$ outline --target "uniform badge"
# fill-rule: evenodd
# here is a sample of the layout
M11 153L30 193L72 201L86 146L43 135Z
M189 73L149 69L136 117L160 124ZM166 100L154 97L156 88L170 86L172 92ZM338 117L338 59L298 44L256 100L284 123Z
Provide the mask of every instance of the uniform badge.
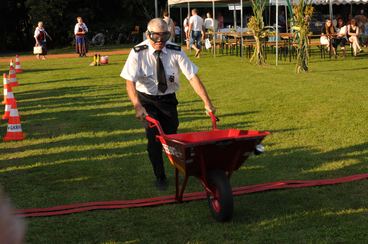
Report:
M175 76L171 75L170 77L169 75L169 80L170 82L174 82L175 80Z

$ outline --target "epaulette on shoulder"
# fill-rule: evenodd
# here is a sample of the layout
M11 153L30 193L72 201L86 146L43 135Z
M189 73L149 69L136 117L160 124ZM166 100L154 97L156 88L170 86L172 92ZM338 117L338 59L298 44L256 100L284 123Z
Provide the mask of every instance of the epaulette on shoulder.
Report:
M148 49L148 45L141 45L137 46L133 47L133 48L135 52L139 52L143 50Z
M172 50L181 51L181 47L177 45L171 44L167 44L166 47L167 48Z

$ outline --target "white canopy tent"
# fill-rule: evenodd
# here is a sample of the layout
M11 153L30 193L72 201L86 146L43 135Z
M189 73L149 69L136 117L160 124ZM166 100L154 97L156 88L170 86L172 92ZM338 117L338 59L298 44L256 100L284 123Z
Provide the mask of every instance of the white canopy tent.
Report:
M206 3L211 4L212 2L212 16L215 21L215 4L218 3L236 4L240 4L241 8L240 10L241 20L240 26L241 32L241 43L243 40L242 34L243 30L243 0L168 0L168 10L170 13L170 6L174 5L178 5L180 4L182 5L187 4L188 10L188 15L190 12L190 7L191 3L195 4L196 3ZM216 51L215 50L215 38L213 38L213 49L214 47L213 55L215 56ZM241 48L240 51L240 55L243 56L243 52ZM180 21L182 22L182 18Z
M168 8L170 13L170 6L175 5L183 5L187 4L188 10L188 15L190 12L190 4L201 3L212 3L213 13L212 15L215 19L215 3L226 3L230 4L232 3L236 3L240 4L241 8L241 42L243 41L242 37L243 25L243 0L168 0ZM355 4L368 3L368 0L312 0L312 4L319 5L325 5L329 4L330 19L333 15L333 11L332 4L338 5L343 4ZM278 6L287 6L287 0L269 0L269 5L276 5L276 27L278 27ZM278 38L276 38L276 65L278 64ZM290 0L291 4L297 4L300 0ZM276 28L276 37L278 36L278 28ZM287 11L284 12L287 18ZM214 48L215 46L215 37L214 39ZM242 48L240 51L242 57Z
M368 0L312 0L312 4L319 5L329 5L329 13L330 19L333 19L333 10L332 6L334 5L347 4L357 4L368 3ZM279 15L278 10L278 6L287 6L287 0L269 0L269 4L271 5L275 5L276 7L276 36L278 36L278 21ZM278 38L276 38L276 64L277 66L278 54ZM300 1L298 0L290 0L291 4L296 4ZM285 11L285 14L286 18L285 18L287 21L287 11Z
M192 3L212 3L213 13L213 18L215 18L215 3L226 3L230 4L233 3L240 4L241 18L240 28L241 32L240 34L241 38L241 44L243 41L243 12L243 0L168 0L168 7L170 10L170 6L173 5L183 4L187 4L188 8L188 14L191 12L189 12L191 2ZM278 63L278 38L276 38L276 66ZM277 1L274 3L278 6L279 5L278 1L285 1L286 3L286 0L269 0L272 1ZM241 47L240 51L240 55L243 56L243 51ZM276 28L276 36L278 36L278 28ZM276 19L276 25L278 25L278 17ZM215 38L214 41L213 39L214 43L214 49L215 47ZM214 50L214 54L215 56L215 52ZM278 15L278 11L277 14Z

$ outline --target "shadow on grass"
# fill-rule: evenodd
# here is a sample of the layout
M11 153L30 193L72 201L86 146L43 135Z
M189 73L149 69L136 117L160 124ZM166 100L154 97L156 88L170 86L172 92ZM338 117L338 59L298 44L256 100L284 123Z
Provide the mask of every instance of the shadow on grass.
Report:
M262 178L264 182L281 180L310 179L330 178L347 176L348 175L361 173L367 171L366 163L368 162L368 142L364 142L353 146L341 148L325 152L321 152L315 149L302 147L298 147L266 151L266 153L260 157L251 157L253 167L254 166L261 166L251 173L252 181L260 183L263 183L256 180ZM266 142L266 147L269 146Z
M18 100L22 100L24 101L28 99L40 99L44 98L51 99L54 97L60 97L69 94L78 94L83 95L83 93L96 89L97 89L97 86L94 87L89 85L84 85L86 86L74 86L58 88L57 89L37 90L27 91L17 92L17 96Z
M355 72L353 71L364 70L368 70L368 67L353 67L351 68L336 69L324 70L318 71L315 73L325 73L338 72L351 71Z
M84 80L89 80L92 78L88 77L80 77L77 79L62 79L50 80L39 82L22 82L21 86L28 86L38 84L47 84L63 82L77 81Z
M289 189L270 191L235 197L235 206L234 223L246 223L254 225L261 225L256 227L265 231L273 231L284 228L287 229L287 225L293 225L293 222L309 222L305 219L312 221L324 219L326 217L325 212L335 212L338 217L338 212L343 211L346 205L350 205L350 201L358 209L364 206L364 199L360 198L365 196L365 192L361 192L366 181L360 181L358 182L346 183L337 185L296 189ZM233 187L237 185L247 185L288 180L313 180L338 178L355 174L366 173L368 160L368 141L351 146L339 148L334 150L323 152L309 148L299 147L267 151L262 157L251 157L252 163L246 173L234 172L235 183ZM281 215L286 219L280 220ZM315 229L319 229L317 223Z
M60 68L35 68L27 69L26 73L41 72L55 71L68 70L72 70L76 68L73 67L64 67Z
M95 96L87 97L76 97L70 96L72 97L67 97L47 99L47 102L33 101L29 102L21 101L17 103L21 106L18 107L21 112L30 112L34 115L39 113L37 111L41 109L51 109L68 110L72 111L81 108L86 105L95 106L95 108L100 108L98 107L109 109L108 106L115 106L116 108L116 103L123 105L131 109L132 106L127 105L128 100L123 100L122 98L116 97L112 99L111 96L105 96L93 97ZM64 101L67 100L67 102Z

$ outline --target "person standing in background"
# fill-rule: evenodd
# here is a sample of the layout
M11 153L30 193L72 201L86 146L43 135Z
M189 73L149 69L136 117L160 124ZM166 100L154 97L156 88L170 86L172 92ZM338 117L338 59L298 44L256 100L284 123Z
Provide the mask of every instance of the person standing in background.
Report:
M163 20L167 23L168 27L168 30L170 33L171 34L170 39L169 41L174 42L175 40L175 26L174 22L169 16L168 10L167 12L166 9L163 13Z
M218 25L218 29L223 29L224 27L224 18L221 13L219 13L217 19Z
M84 57L88 51L87 49L86 36L88 29L86 25L83 21L82 17L77 17L77 22L79 22L75 25L74 32L76 39L76 51L79 55L79 57Z
M189 50L190 40L189 25L189 20L190 16L188 13L188 16L184 19L183 24L185 36L185 39L187 50Z
M201 18L198 14L197 8L192 10L192 15L189 20L189 32L191 37L190 40L190 47L192 47L196 51L195 55L196 59L200 57L201 47L201 42L204 38L204 30L203 32L204 27L204 23L203 18Z
M48 34L44 28L43 23L42 21L39 21L34 33L34 37L36 42L35 45L36 46L41 46L42 48L42 53L36 55L37 59L40 59L40 55L42 56L42 60L45 60L46 58L47 52L46 37L48 37L51 41L52 39L49 34Z
M204 21L204 27L206 32L210 30L214 31L214 21L210 13L208 12L206 15L206 17Z

